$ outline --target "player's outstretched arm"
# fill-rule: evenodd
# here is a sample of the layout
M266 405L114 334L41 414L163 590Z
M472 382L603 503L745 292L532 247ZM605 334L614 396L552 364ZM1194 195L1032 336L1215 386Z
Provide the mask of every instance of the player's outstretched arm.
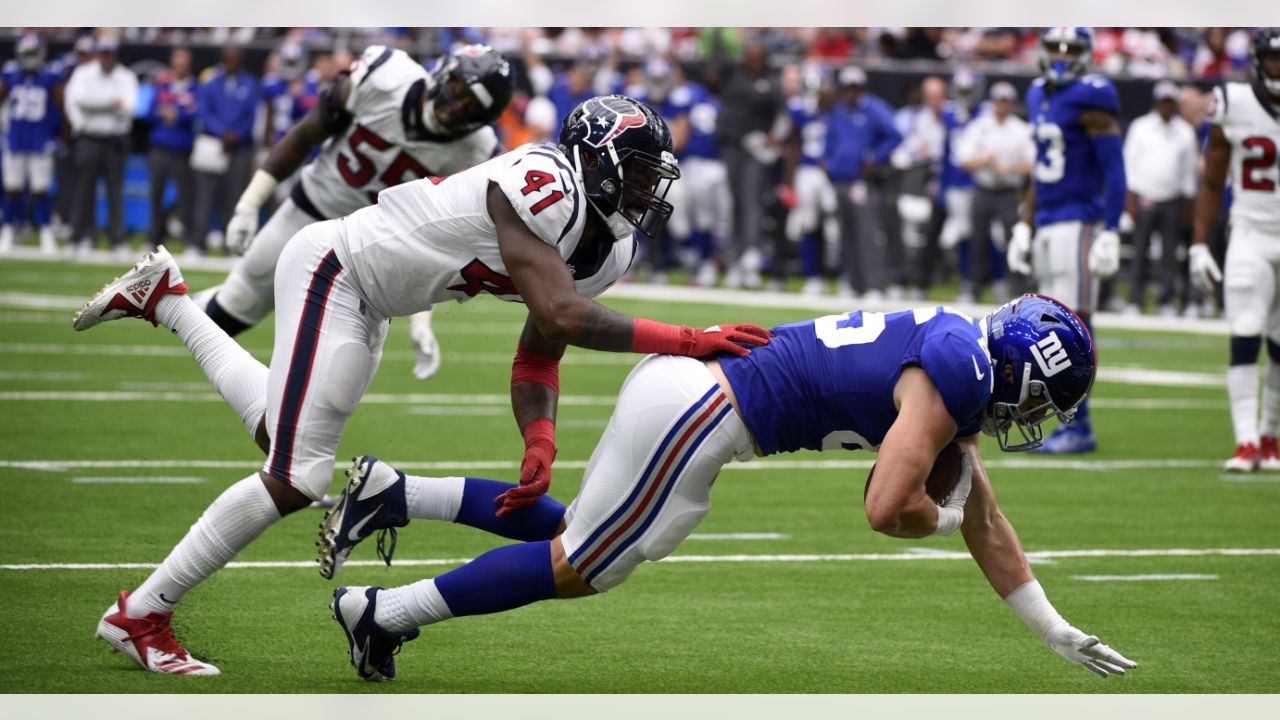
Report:
M907 367L901 374L893 393L899 414L879 447L875 471L866 492L864 507L870 525L877 532L900 538L918 538L934 534L950 534L960 524L962 511L942 512L926 493L925 484L939 452L952 440L958 428L949 414L942 398L924 370L918 367Z
M1204 170L1195 201L1194 209L1193 242L1189 251L1189 268L1191 280L1206 293L1213 293L1215 283L1222 281L1222 274L1208 247L1209 238L1221 208L1226 175L1229 165L1231 149L1221 126L1216 124L1211 127L1204 155Z
M526 321L513 362L511 384L511 402L515 418L525 443L525 451L520 470L519 485L494 499L500 507L496 514L502 516L531 504L548 491L551 480L551 467L556 454L555 439L555 422L558 403L558 365L565 349L565 343L545 339L538 330L530 314Z
M1119 227L1128 199L1128 193L1120 128L1117 118L1112 113L1099 109L1092 109L1081 114L1080 121L1091 140L1095 155L1103 171L1103 212L1104 230L1098 234L1091 247L1088 260L1091 270L1103 278L1113 276L1119 269L1120 254Z
M353 119L345 104L351 91L349 78L344 74L337 77L332 85L321 93L315 105L271 149L261 168L257 170L236 204L234 215L228 224L226 241L229 251L242 255L247 249L257 231L259 211L274 192L280 181L288 178L300 168L312 151L329 137L343 132Z
M538 333L549 341L591 349L616 352L659 353L698 357L709 356L723 351L743 356L751 352L741 344L763 346L771 336L768 331L751 324L717 326L704 330L659 323L618 313L578 293L567 265L557 252L534 234L519 217L499 187L491 183L488 193L487 208L496 226L500 252L507 271L524 300Z
M969 457L973 470L971 491L967 501L961 531L970 552L994 589L1023 621L1053 650L1068 660L1078 663L1102 677L1114 674L1122 675L1137 664L1067 622L1049 602L1042 588L1032 573L1015 531L998 507L991 485L981 462L977 435L956 440Z

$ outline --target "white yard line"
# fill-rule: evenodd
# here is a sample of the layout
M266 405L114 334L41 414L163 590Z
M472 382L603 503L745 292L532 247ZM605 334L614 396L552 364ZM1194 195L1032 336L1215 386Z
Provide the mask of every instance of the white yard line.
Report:
M1280 482L1280 473L1267 472L1223 474L1218 477L1220 481L1228 482L1251 483L1275 483Z
M695 540L782 540L789 539L791 535L780 533L695 533L688 536L688 539Z
M185 476L94 476L90 477L72 477L70 482L78 484L198 484L206 482L204 478Z
M261 466L262 459L235 460L215 459L64 459L0 460L0 468L9 468L54 471L77 469L205 468L210 469L248 469ZM987 469L1046 469L1103 472L1119 470L1196 469L1220 467L1220 459L1144 459L1088 460L996 458L984 463ZM724 467L724 471L825 470L869 470L875 461L869 458L858 460L763 460L745 463L733 462ZM519 462L507 460L477 460L401 461L387 460L399 470L515 470ZM564 459L556 461L555 468L583 470L588 461Z
M1215 574L1145 574L1143 575L1071 575L1072 579L1090 582L1124 582L1147 581L1172 581L1195 580L1216 580L1220 577Z
M660 561L678 563L781 563L970 560L971 556L966 552L909 553L811 554L791 554L675 555ZM1230 557L1280 556L1280 548L1182 549L1110 549L1043 551L1026 553L1029 559L1124 557L1202 557L1207 556ZM122 563L26 563L0 564L0 570L82 570L149 569L157 567L156 563L126 562ZM232 561L225 566L232 569L315 568L317 564L313 561ZM396 559L393 565L403 567L457 565L467 562L472 558L440 558L436 559ZM384 563L377 560L347 561L346 567L381 567Z
M82 372L36 371L0 371L0 380L30 380L53 381L76 381L88 379L88 375Z

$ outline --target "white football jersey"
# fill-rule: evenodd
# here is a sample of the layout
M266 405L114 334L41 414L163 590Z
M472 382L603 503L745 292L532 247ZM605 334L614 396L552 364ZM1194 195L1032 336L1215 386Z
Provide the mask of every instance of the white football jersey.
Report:
M1231 222L1263 230L1273 236L1280 235L1280 155L1277 151L1280 146L1280 110L1258 95L1253 84L1234 82L1214 89L1209 121L1221 127L1231 149L1230 166L1232 193Z
M524 301L507 273L499 248L495 225L487 209L486 198L490 182L497 184L531 232L557 250L571 270L578 293L593 298L606 290L627 272L636 254L635 236L613 242L611 237L580 244L588 212L593 212L582 190L581 179L556 145L528 144L454 175L410 182L381 192L378 202L337 221L340 239L334 240L338 258L356 280L367 302L385 316L407 316L449 299L465 302L483 291L508 301Z
M410 140L406 128L411 108L414 113L433 81L423 67L403 51L377 45L369 47L354 65L350 77L351 90L345 105L354 118L345 132L326 141L319 155L301 171L302 192L319 213L327 218L341 217L376 202L380 191L407 181L434 176L450 175L492 157L498 149L498 139L492 128L486 126L458 139L440 142Z

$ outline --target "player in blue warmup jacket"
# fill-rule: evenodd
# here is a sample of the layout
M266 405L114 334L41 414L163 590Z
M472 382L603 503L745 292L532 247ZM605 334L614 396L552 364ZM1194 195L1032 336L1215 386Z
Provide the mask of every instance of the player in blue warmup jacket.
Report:
M1032 190L1021 221L1013 228L1007 257L1010 270L1036 276L1040 291L1061 299L1088 323L1097 301L1098 281L1114 275L1119 266L1119 224L1127 198L1116 89L1108 79L1088 73L1093 49L1093 31L1084 27L1052 27L1042 34L1040 53L1041 77L1034 81L1027 94L1037 151ZM1086 406L1080 409L1076 423L1060 427L1038 452L1075 454L1095 451L1096 443Z
M29 192L34 211L34 223L39 232L41 249L47 254L56 251L56 244L50 227L51 207L47 197L53 177L54 156L59 120L58 105L62 79L58 66L45 67L45 45L35 34L26 34L16 44L16 59L6 62L0 72L0 101L6 104L8 127L0 138L0 152L3 156L3 183L6 199L3 225L0 229L0 253L13 246L16 227L27 218L23 193Z
M939 306L886 314L860 310L777 327L770 343L743 356L704 360L652 354L637 365L623 385L613 415L586 468L580 494L567 509L546 494L520 512L494 517L495 505L516 485L477 478L429 478L404 475L369 455L356 460L335 514L342 513L331 552L323 549L322 566L339 568L355 545L370 534L427 518L461 523L524 542L497 548L450 572L400 588L338 588L331 606L349 641L350 660L365 680L394 678L393 654L423 626L453 617L498 612L545 599L578 597L606 591L623 582L642 563L667 557L709 511L711 485L728 462L803 449L877 451L876 471L865 492L865 515L874 530L897 537L917 538L961 532L971 553L997 593L1054 651L1102 676L1122 673L1136 665L1066 621L1049 603L1029 567L1012 526L1000 512L979 455L979 431L995 436L1004 451L1029 450L1041 441L1040 424L1051 418L1069 421L1092 384L1097 365L1092 340L1082 321L1063 304L1043 296L1026 295L977 320ZM926 494L925 482L940 451L954 440L962 449L962 478L949 496L937 503Z

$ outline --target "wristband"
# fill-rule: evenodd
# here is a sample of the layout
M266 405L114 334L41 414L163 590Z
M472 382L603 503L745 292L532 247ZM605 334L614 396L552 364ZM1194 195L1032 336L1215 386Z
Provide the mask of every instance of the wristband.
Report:
M249 184L240 197L235 208L236 212L255 212L261 208L274 192L278 184L278 180L265 170L259 169L254 174Z
M1043 639L1054 626L1067 622L1051 605L1038 581L1033 579L1019 587L1005 597L1005 601L1024 623Z
M634 318L632 352L642 354L683 354L683 349L692 344L694 330L688 327L665 324L642 318Z
M950 535L956 531L961 525L963 521L963 510L958 508L945 505L938 507L938 512L937 525L935 529L930 535L937 536L945 536Z
M553 419L546 417L540 417L528 423L520 430L527 449L537 444L544 443L551 447L554 454L555 428L555 423Z
M518 345L512 368L511 385L523 382L530 382L545 385L558 394L558 369L559 359L551 358L531 352L522 345Z

